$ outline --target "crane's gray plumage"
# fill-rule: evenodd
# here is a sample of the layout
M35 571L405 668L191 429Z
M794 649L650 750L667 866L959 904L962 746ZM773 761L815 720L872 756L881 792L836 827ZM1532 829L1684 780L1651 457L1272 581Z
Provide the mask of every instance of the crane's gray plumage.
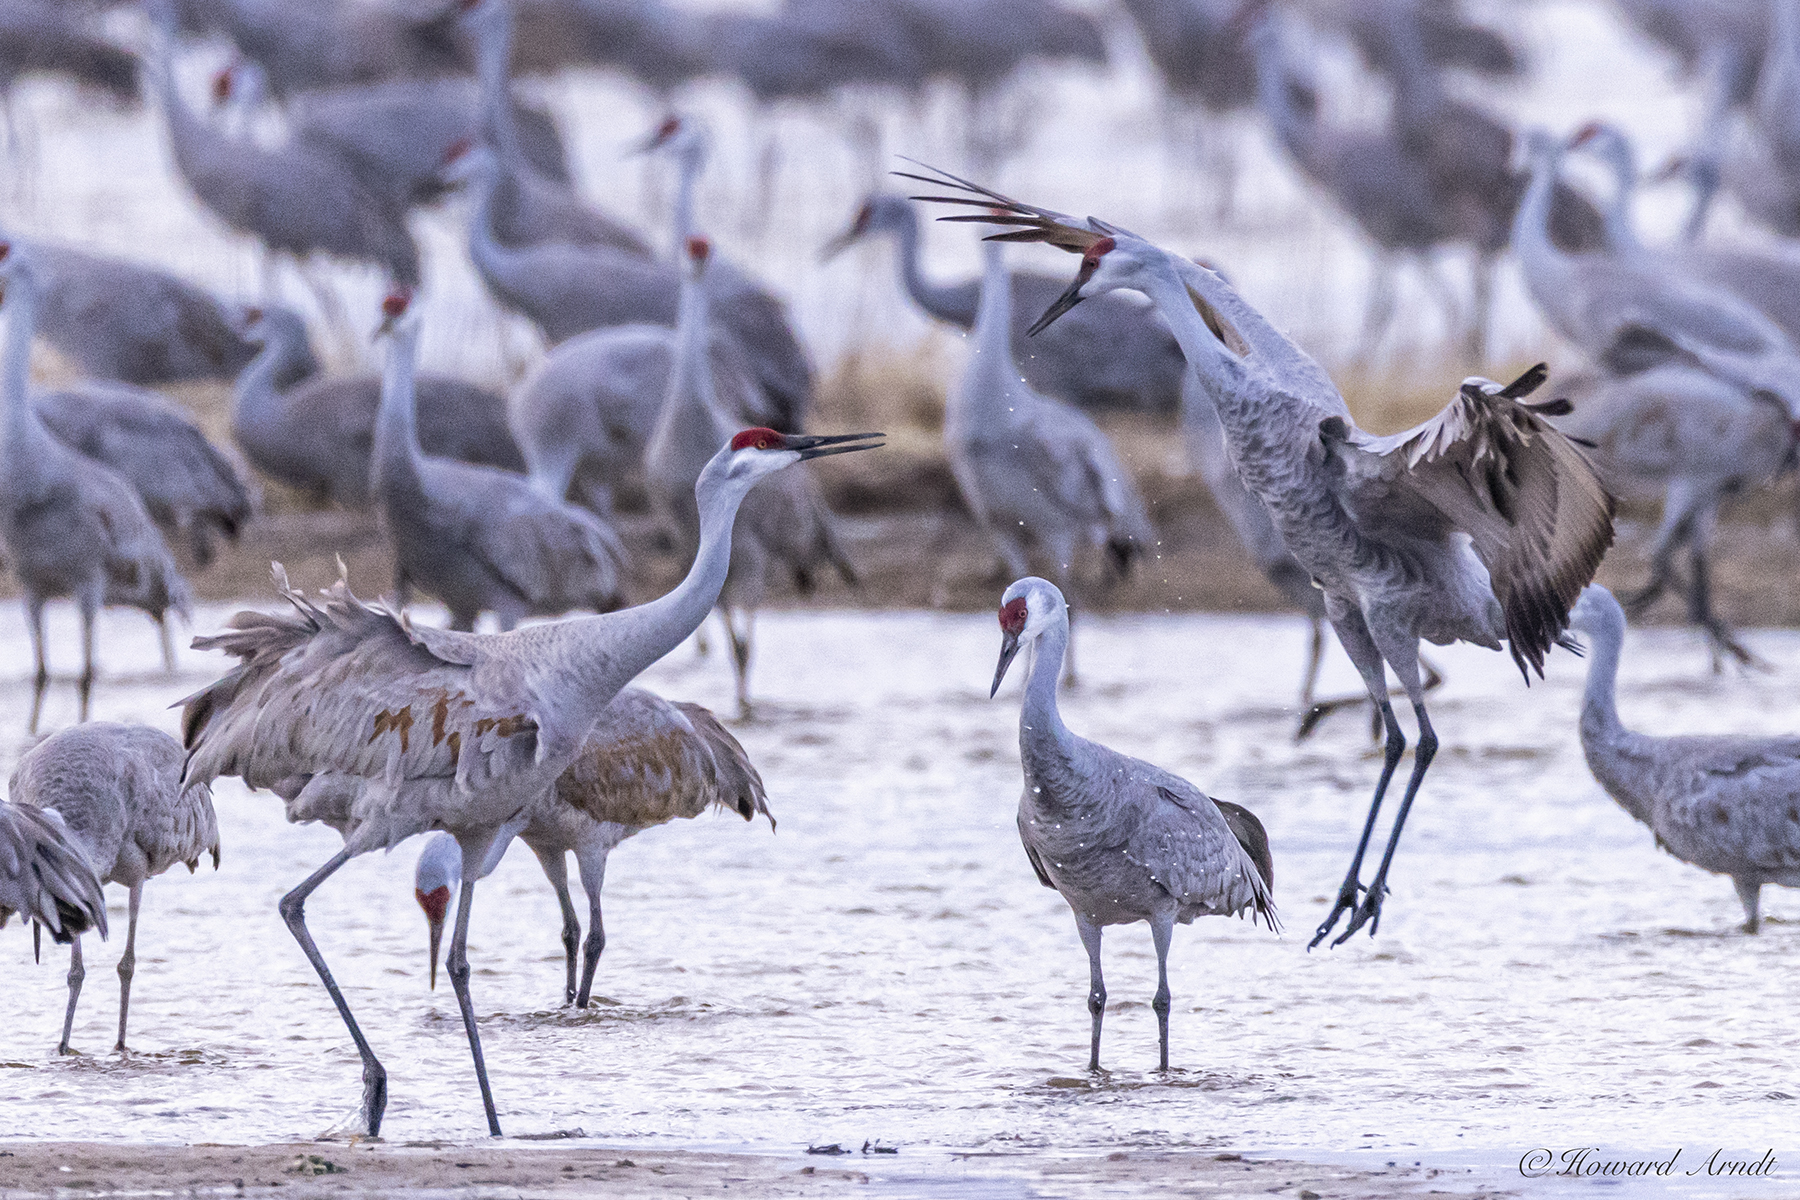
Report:
M575 762L558 778L555 788L526 809L517 837L533 851L558 897L566 959L565 1001L580 1009L588 1006L595 970L606 943L600 900L608 856L624 839L676 819L691 819L713 807L734 811L748 823L761 813L774 825L762 779L741 745L709 710L692 703L667 701L640 688L624 688L603 713ZM456 840L441 832L429 839L416 868L416 895L428 918L433 972L451 890L461 882L463 863ZM574 854L589 903L589 929L585 942L568 887L566 854ZM498 844L476 878L489 874L506 848ZM578 981L577 947L582 955Z
M1013 575L1027 574L1032 551L1049 558L1054 575L1065 585L1073 578L1078 554L1093 548L1104 552L1112 569L1123 575L1154 540L1140 493L1109 440L1084 413L1037 393L1022 381L1011 351L1012 295L999 244L984 244L984 283L970 361L959 384L949 393L943 433L951 467L963 498Z
M1068 610L1061 592L1050 582L1029 576L1012 583L1003 594L1000 618L1003 640L992 690L996 691L1011 661L1026 644L1036 648L1020 715L1020 749L1024 778L1017 819L1021 840L1040 882L1058 891L1069 904L1091 964L1092 1070L1099 1071L1099 1048L1106 995L1099 956L1104 926L1142 921L1150 923L1158 959L1159 987L1152 1004L1159 1021L1162 1070L1169 1067L1167 954L1174 925L1207 915L1251 915L1277 930L1269 843L1260 821L1247 808L1212 799L1183 778L1072 734L1062 723L1055 695L1069 636Z
M16 912L25 922L34 922L50 930L54 941L66 943L92 928L104 938L108 935L103 887L81 848L75 844L60 813L15 800L0 802L0 929Z
M1571 614L1571 627L1588 637L1588 679L1580 722L1581 742L1589 768L1604 788L1629 814L1653 830L1657 846L1686 862L1732 878L1743 907L1747 933L1758 930L1760 889L1766 882L1800 888L1800 737L1702 736L1653 737L1625 729L1616 707L1615 686L1626 626L1624 611L1606 589L1594 585L1585 592Z
M311 358L304 321L289 309L252 307L244 315L245 336L261 348L236 381L232 411L233 436L256 470L323 503L329 501L357 511L369 508L374 430L382 379L374 373L327 377L312 374L282 392L282 380ZM526 462L508 430L504 400L485 389L454 377L425 372L415 378L418 438L425 454L512 471L525 471Z
M179 95L173 73L173 14L165 0L156 0L151 9L161 28L152 69L177 167L196 197L227 226L256 238L272 253L288 253L303 261L318 253L379 266L399 285L416 287L420 280L419 252L406 225L403 205L371 189L342 157L294 138L267 148L247 138L227 137L196 115Z
M23 591L36 665L33 707L28 727L35 733L48 680L42 612L47 599L69 597L77 602L82 619L83 671L79 685L79 718L86 721L94 676L94 621L101 606L126 605L145 611L165 629L170 610L186 618L190 605L189 592L164 541L131 484L108 467L52 437L26 395L29 356L40 286L30 249L0 243L0 280L6 292L7 338L0 370L0 404L4 404L4 445L0 452L0 536L8 563Z
M474 146L460 156L451 166L452 176L471 187L474 202L469 225L470 255L488 288L499 302L533 320L553 346L590 330L645 322L674 328L679 313L680 273L678 266L601 245L546 244L510 246L496 236L495 215L500 178L498 161L488 147ZM716 326L737 342L767 399L757 408L775 415L769 424L782 429L798 427L811 396L810 367L803 387L790 370L792 334L781 311L771 312L761 299L735 296L714 311Z
M1109 296L1072 314L1034 339L1025 334L1030 323L1066 286L1060 279L1034 272L1010 272L1013 312L1011 351L1027 384L1040 393L1088 409L1124 409L1160 413L1173 412L1178 406L1185 361L1173 336L1153 311L1127 297ZM933 283L921 270L919 218L912 205L902 197L875 193L864 200L847 230L826 247L827 258L865 237L886 233L897 238L900 283L911 299L930 316L967 330L974 327L980 295L979 278L952 284Z
M1531 180L1513 221L1512 242L1531 295L1553 328L1600 363L1618 372L1640 370L1678 355L1689 342L1740 355L1791 354L1791 347L1782 329L1759 311L1722 290L1649 267L1636 256L1600 253L1571 254L1559 248L1547 232L1548 208L1567 146L1535 130L1528 139Z
M693 550L702 534L701 514L694 502L694 482L708 462L708 448L729 434L733 413L742 410L749 401L722 396L715 389L720 380L708 351L710 340L710 243L698 236L688 242L674 361L667 394L644 454L645 480L653 508L684 554ZM741 510L741 527L733 548L730 574L720 597L720 611L732 650L738 702L742 711L749 711L748 683L752 628L771 573L788 572L799 590L809 591L818 573L833 568L845 582L854 584L858 578L835 528L834 518L810 472L790 472L748 496Z
M38 239L12 239L13 244L30 246L44 289L37 334L78 366L85 375L140 385L231 377L254 357L255 349L238 333L224 305L214 295L163 270ZM308 355L303 374L317 368Z
M456 35L459 4L372 4L354 0L313 0L299 8L283 0L182 0L184 25L224 33L245 56L259 63L278 97L317 87L370 83L402 76L415 77L467 72L471 62Z
M718 599L731 560L731 527L742 500L757 482L805 458L872 447L867 434L818 439L747 429L718 450L696 484L702 534L694 565L676 589L645 606L490 635L424 628L356 600L342 580L316 603L290 588L278 567L277 582L295 614L238 613L227 634L197 640L196 647L223 649L241 661L227 676L183 701L183 740L189 751L186 779L195 783L235 774L252 787L289 787L296 778L340 773L367 779L354 802L355 828L341 851L281 901L283 917L336 1002L364 1064L363 1125L377 1135L386 1101L386 1073L370 1049L304 924L304 899L352 857L436 828L456 835L467 861L484 861L497 834L574 762L597 720L623 686L698 628ZM468 988L466 937L474 881L464 879L448 966L477 1068L491 1133L499 1133Z
M85 381L37 396L32 403L39 418L53 435L84 455L106 465L132 485L151 516L171 538L179 537L202 568L212 562L215 538L234 541L253 513L250 494L234 463L210 443L186 414L156 393L123 384Z
M1568 611L1613 539L1613 500L1583 453L1544 419L1567 410L1566 402L1534 407L1522 402L1546 377L1541 365L1507 386L1471 378L1442 413L1412 430L1384 438L1359 431L1330 377L1215 272L1096 218L1084 221L1032 206L939 171L914 177L952 194L929 198L976 209L956 219L1011 227L1001 240L1042 241L1083 254L1076 280L1038 323L1045 326L1086 297L1128 286L1151 297L1210 392L1241 480L1266 506L1289 549L1325 593L1327 615L1383 717L1388 736L1384 764L1351 868L1312 944L1324 939L1345 911L1354 914L1338 945L1363 925L1378 922L1388 872L1405 819L1437 747L1419 678L1418 641L1466 641L1498 650L1504 639L1527 681L1566 629ZM1360 868L1389 782L1406 745L1387 695L1388 666L1406 690L1418 721L1420 745L1381 863L1359 903Z
M81 852L98 883L120 883L129 889L129 922L126 946L118 966L121 994L116 1052L124 1052L139 909L144 881L183 863L194 873L202 856L210 854L215 870L220 862L220 840L209 787L203 783L182 784L183 751L170 735L141 725L94 722L58 732L23 755L8 784L12 803L58 813L69 843ZM71 1054L70 1037L84 972L78 929L56 940L72 942L69 995L59 1052Z
M20 77L40 73L58 73L121 104L135 104L140 97L139 64L134 55L84 28L72 5L51 3L41 0L7 0L0 4L0 98L9 103L13 86Z
M644 454L667 397L676 351L675 332L659 325L635 324L586 331L553 348L507 398L507 419L533 482L545 495L560 499L573 496L602 517L611 517L615 488L641 485ZM711 329L707 347L715 395L728 406L750 406L742 411L726 408L738 425L779 423L779 414L766 409L767 396L757 387L741 347L727 333Z
M618 605L624 552L616 534L595 515L535 490L522 475L423 454L417 437L414 377L419 318L405 311L409 296L390 296L384 306L391 343L374 436L371 487L395 555L399 602L404 605L410 585L417 585L447 604L454 629L471 630L481 611L495 611L503 631L530 615L554 615L578 608L604 611Z

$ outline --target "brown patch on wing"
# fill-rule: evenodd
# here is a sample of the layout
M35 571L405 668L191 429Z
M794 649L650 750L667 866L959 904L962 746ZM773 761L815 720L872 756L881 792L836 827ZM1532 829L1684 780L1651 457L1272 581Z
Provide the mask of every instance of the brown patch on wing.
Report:
M402 754L408 750L410 730L414 722L411 705L407 705L398 710L384 710L376 714L373 721L373 731L369 739L371 744L385 732L396 731L399 735Z

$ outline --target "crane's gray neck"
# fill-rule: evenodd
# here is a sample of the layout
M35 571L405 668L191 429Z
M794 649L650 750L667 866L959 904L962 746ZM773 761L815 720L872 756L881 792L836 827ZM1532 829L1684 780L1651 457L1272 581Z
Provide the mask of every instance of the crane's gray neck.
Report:
M1638 181L1635 157L1631 145L1622 134L1610 136L1606 154L1613 173L1614 191L1602 214L1605 239L1609 249L1616 254L1631 256L1643 254L1644 248L1635 231L1632 219L1632 208Z
M1031 670L1024 693L1020 722L1021 754L1026 763L1045 763L1047 754L1051 761L1066 761L1074 748L1074 738L1062 722L1057 702L1057 689L1068 644L1069 628L1065 612L1063 619L1050 626L1037 638Z
M49 436L32 409L29 397L29 364L39 298L39 284L33 270L16 269L7 283L4 306L7 321L6 340L0 364L0 388L4 388L5 418L5 458L7 474L17 481L22 477L36 477L41 459L36 450Z
M697 272L690 267L684 272L679 296L673 367L664 401L651 441L656 444L659 459L672 455L681 461L683 474L697 475L723 438L723 422L717 400L710 358L709 300L706 267Z
M1550 213L1562 155L1559 147L1541 151L1533 150L1530 160L1530 178L1522 200L1515 214L1511 235L1513 247L1519 258L1533 293L1561 291L1572 267L1570 257L1555 245L1549 234Z
M373 472L377 488L389 486L416 475L422 456L416 430L416 359L419 330L416 320L408 319L400 322L392 331L389 350L383 376L373 444Z
M1317 139L1316 120L1299 112L1289 87L1289 76L1273 30L1261 32L1256 36L1254 50L1257 104L1283 145L1298 162L1310 170L1314 164Z
M490 141L509 169L516 170L529 164L515 123L510 93L509 74L513 29L510 1L489 0L490 11L481 14L476 47L477 71L484 121Z
M571 728L571 735L581 739L618 691L649 666L674 649L702 623L716 605L730 566L732 528L740 505L754 480L726 478L714 459L703 472L696 487L700 534L696 558L682 582L665 595L644 605L602 616L576 619L525 631L527 635L546 631L566 646L558 683L570 703L583 706Z
M1616 684L1624 634L1624 619L1621 611L1598 631L1589 630L1587 650L1588 668L1579 730L1585 743L1591 740L1611 746L1618 743L1627 735L1616 708Z
M922 268L922 241L918 216L909 203L900 209L891 228L898 240L898 265L902 286L912 300L933 317L961 325L971 319L967 309L958 302L957 289L935 284L925 278Z
M977 433L992 432L996 437L1005 436L1003 429L1016 422L1023 389L1011 346L1012 313L1010 280L999 243L982 242L983 276L973 335L972 355L962 386L954 392L955 418Z
M706 150L703 137L695 137L681 147L677 157L678 172L677 191L674 204L674 254L678 262L685 259L688 239L694 235L696 228L695 212L698 183L705 166Z
M1401 128L1418 127L1429 123L1444 105L1445 97L1442 82L1427 56L1416 12L1389 5L1381 18L1394 64L1396 124Z
M519 260L516 252L500 243L495 233L494 213L500 182L500 164L496 161L479 171L470 182L473 200L469 229L470 256L482 274L504 289L510 290L518 275Z
M252 360L240 373L234 387L233 420L240 428L249 428L274 415L279 406L278 377L294 363L299 353L304 331L297 331L282 323L265 323L266 341Z

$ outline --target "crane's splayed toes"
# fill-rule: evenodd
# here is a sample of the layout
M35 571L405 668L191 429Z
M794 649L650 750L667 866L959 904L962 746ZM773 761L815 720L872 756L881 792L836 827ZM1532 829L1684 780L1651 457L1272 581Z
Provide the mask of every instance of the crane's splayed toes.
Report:
M1360 910L1361 894L1368 889L1358 880L1350 877L1344 881L1332 908L1326 918L1317 928L1307 947L1309 951L1315 948L1330 935L1342 915L1347 912L1354 913ZM1340 937L1333 945L1340 944L1344 938ZM1353 920L1352 931L1357 926Z

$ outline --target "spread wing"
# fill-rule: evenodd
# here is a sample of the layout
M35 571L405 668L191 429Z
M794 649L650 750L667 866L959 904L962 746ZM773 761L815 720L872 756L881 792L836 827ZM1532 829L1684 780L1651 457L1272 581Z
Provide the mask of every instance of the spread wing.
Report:
M284 570L275 565L276 585L295 610L292 614L239 613L228 622L231 632L194 640L195 649L222 649L242 660L227 676L182 701L183 742L188 750L184 786L236 774L251 786L272 787L292 777L331 772L399 781L436 778L476 787L529 766L535 758L540 713L500 662L487 668L483 637L422 629L355 598L342 578L315 602L288 586Z
M1613 537L1614 500L1583 451L1544 418L1567 412L1566 401L1533 406L1520 401L1547 376L1541 363L1506 388L1494 389L1470 381L1437 416L1412 430L1384 438L1360 434L1334 418L1320 425L1325 440L1345 442L1363 453L1346 456L1346 498L1366 530L1378 537L1385 525L1398 536L1444 536L1459 531L1471 537L1474 551L1490 573L1492 589L1502 608L1510 651L1521 671L1542 670L1544 657L1567 628L1569 608L1592 578Z
M65 942L91 928L107 936L106 909L99 878L71 837L59 814L30 805L0 802L0 927L15 912L48 928L56 941Z
M992 235L994 241L1044 242L1074 253L1083 253L1095 243L1119 230L1093 217L1083 220L1048 209L1027 204L935 167L907 159L932 174L924 175L907 172L893 172L896 176L961 193L957 195L923 195L908 197L917 201L975 207L983 211L939 218L951 222L968 222L1017 227L1011 232Z
M709 711L698 705L670 702L641 689L626 688L612 701L588 736L577 759L557 780L557 799L598 819L642 828L697 815L714 805L730 808L749 820L759 813L769 815L762 779L740 744Z

